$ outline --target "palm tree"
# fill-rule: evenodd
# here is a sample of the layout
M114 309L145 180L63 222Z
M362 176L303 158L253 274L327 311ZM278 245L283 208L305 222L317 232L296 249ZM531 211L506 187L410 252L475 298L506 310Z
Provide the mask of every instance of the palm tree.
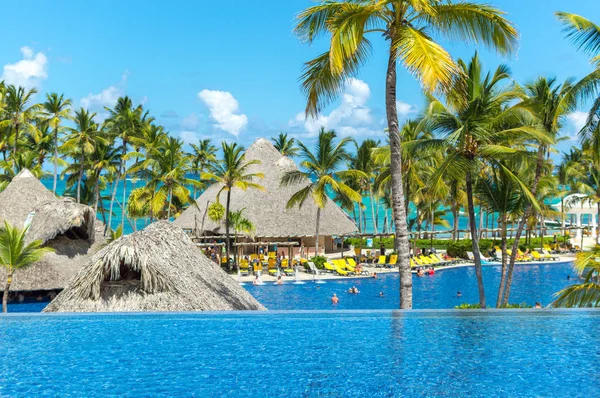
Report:
M374 151L379 147L380 143L377 141L370 139L366 139L359 145L355 142L356 155L352 157L349 163L349 168L363 172L365 177L362 176L357 179L357 184L360 188L360 191L368 194L370 200L371 214L374 233L378 235L377 221L374 202L374 188L375 174L377 167L375 162Z
M302 185L301 189L294 194L287 202L287 208L302 207L308 197L312 199L317 207L315 241L315 255L318 255L320 217L321 211L326 205L328 200L327 191L331 190L337 195L347 198L355 202L361 202L361 194L342 182L348 178L358 179L368 177L363 172L355 170L340 170L348 159L349 155L345 148L352 140L348 138L342 138L339 143L334 143L337 136L333 130L327 131L321 127L316 145L313 152L301 142L297 143L300 149L300 156L304 159L301 163L302 170L294 170L286 172L279 183L283 186L291 186Z
M231 190L236 187L243 190L252 189L264 190L264 187L255 181L264 178L263 173L251 172L251 166L262 163L258 160L245 161L245 149L234 142L230 144L224 141L222 144L222 158L216 162L209 165L209 171L202 176L202 179L209 180L213 180L221 186L216 199L219 203L220 196L223 191L226 191L225 221L226 237L226 255L229 262L230 255L230 212Z
M203 182L200 176L208 170L208 166L216 161L216 155L217 149L212 143L210 139L204 139L200 140L198 144L191 144L192 150L192 167L194 171L199 176L199 182ZM194 185L194 192L193 199L196 200L196 188Z
M68 134L63 145L61 146L61 150L68 154L75 161L65 169L66 174L70 172L77 176L77 195L76 197L77 203L81 203L81 184L86 169L89 165L88 159L95 151L99 145L107 145L109 142L99 135L98 126L94 121L95 113L91 113L82 108L75 113L74 119L75 128L67 128Z
M6 314L9 292L14 274L17 270L23 269L39 261L45 253L52 251L52 248L41 248L42 242L38 240L27 243L25 235L28 228L21 229L12 226L6 221L4 221L4 228L0 230L0 264L6 268L7 272L7 279L4 287L2 303L2 311Z
M298 156L299 148L295 146L295 142L296 142L295 138L289 138L287 133L280 132L277 137L272 137L271 140L274 146L283 156L291 157Z
M579 191L578 187L581 185L581 181L585 175L585 165L583 152L580 149L572 147L568 153L563 152L561 161L556 169L556 175L561 192L560 194L561 202L561 228L563 233L566 237L565 220L565 213L564 200L565 196L569 194L570 190L575 191Z
M183 141L173 137L165 137L163 144L147 154L148 158L139 167L150 170L151 179L148 182L147 187L152 190L152 197L151 204L152 214L165 214L167 220L171 218L173 200L174 196L181 203L186 203L191 200L190 196L191 192L186 186L200 186L200 182L186 176L191 167L191 159L190 155L186 154L183 149Z
M446 50L433 40L432 35L437 34L470 43L482 43L497 50L502 54L509 54L516 48L517 30L503 17L504 13L491 6L465 2L455 3L437 0L348 0L343 1L326 1L308 8L300 13L295 31L301 38L310 43L323 35L331 35L329 49L305 64L305 71L301 78L302 86L307 97L306 115L314 116L326 105L340 94L348 77L355 75L371 54L371 44L366 36L370 33L383 37L388 44L385 103L391 151L392 198L394 221L396 231L395 250L399 253L400 275L400 308L412 308L412 275L410 270L408 234L402 186L401 161L401 144L396 103L397 61L401 62L409 72L417 76L426 91L448 91L461 71Z
M548 153L549 145L555 142L566 116L576 109L576 99L572 82L568 80L558 86L556 79L549 79L542 77L524 87L527 97L517 106L527 111L535 118L537 125L546 133L537 140L538 149L533 181L530 185L530 191L535 197L541 178L550 171L545 164L545 159ZM518 246L522 232L531 214L533 208L530 203L524 211L518 224L512 246L506 286L503 300L503 304L507 304L509 299Z
M600 257L600 246L597 245L590 251L578 253L575 262L575 267L584 277L583 283L575 284L555 293L556 299L551 305L555 307L580 308L591 307L600 307L600 261L598 261Z
M13 158L17 158L18 150L19 134L23 131L36 138L40 135L35 123L39 116L41 104L31 104L33 97L38 91L34 88L27 90L22 87L17 87L10 85L6 88L5 103L5 111L7 119L0 121L0 128L9 128L9 132L14 132L13 150L12 152ZM15 171L19 171L18 170L15 164Z
M112 136L121 140L121 164L117 179L122 179L123 183L123 201L122 206L125 207L127 186L127 170L126 163L128 152L128 146L131 142L132 138L142 136L142 130L146 127L143 121L143 110L141 106L134 108L131 99L126 96L118 99L113 109L106 108L109 112L109 116L105 123ZM109 209L109 226L111 226L113 204L115 200L118 182L119 181L115 181ZM121 227L124 228L125 218L125 211L122 211Z
M46 95L46 101L42 104L43 110L43 118L50 128L53 129L53 140L54 156L53 163L54 167L53 172L53 193L56 194L58 173L58 148L59 134L62 130L61 122L64 120L69 120L71 116L70 115L71 99L65 99L63 94L52 93Z
M239 232L244 232L250 234L252 234L255 229L255 227L249 219L244 216L244 212L245 208L235 211L230 212L229 219L229 223L234 231L234 243L237 244L238 240L237 240ZM237 259L235 259L234 263L238 264Z
M468 65L459 60L463 75L455 82L455 86L447 95L447 105L431 96L426 117L431 130L443 138L438 139L424 140L415 144L415 149L440 148L448 154L428 184L434 184L446 175L456 179L464 179L468 206L469 222L479 294L480 308L486 308L486 302L481 269L481 259L475 214L474 189L476 178L484 163L495 162L502 159L517 158L528 155L526 151L515 146L515 141L520 138L525 139L538 138L547 143L552 141L538 130L518 122L514 125L508 126L508 122L513 122L519 115L519 110L509 104L519 98L519 92L501 85L511 77L508 68L503 65L499 66L493 74L488 73L484 75L476 53ZM497 163L523 190L535 202L526 185L501 163Z

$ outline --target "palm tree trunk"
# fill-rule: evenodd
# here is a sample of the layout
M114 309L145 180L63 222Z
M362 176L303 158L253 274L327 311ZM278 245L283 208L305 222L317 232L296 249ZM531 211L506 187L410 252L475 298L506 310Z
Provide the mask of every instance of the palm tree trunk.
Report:
M226 252L227 266L229 270L229 261L230 239L230 226L229 219L230 207L230 203L231 189L227 189L226 208L225 220L226 236Z
M459 213L458 206L454 204L452 206L453 223L452 240L455 241L458 239L458 233Z
M170 184L168 191L169 198L168 203L168 209L167 216L167 220L170 220L171 213L172 195L172 187Z
M58 167L58 130L56 127L54 130L54 153L53 184L53 194L56 194L57 187Z
M80 198L81 200L81 184L84 171L84 157L82 156L80 160L80 167L78 179L77 188L77 203L81 203Z
M598 217L596 229L596 238L595 242L597 246L598 245L600 241L599 235L600 229L600 202L598 202L597 205L598 213ZM594 215L592 215L592 217L597 217ZM582 248L583 250L583 247Z
M372 190L370 188L369 190L369 196L371 208L372 218L373 230L375 234L378 234L377 221L376 217L375 216L375 210L373 200Z
M518 246L521 235L531 211L532 205L528 204L519 222L513 243L508 272L506 285L503 300L503 304L507 304L509 299L512 281L513 271L517 253ZM537 161L534 180L530 190L531 194L535 197L537 191L537 187L542 176L544 157L545 147L540 145L537 156Z
M466 174L466 189L468 204L469 221L472 244L472 249L474 257L475 269L478 287L480 308L486 308L486 301L482 273L481 257L478 244L478 238L474 206L473 191L471 170L468 170Z
M392 204L395 229L395 245L394 250L398 253L400 281L400 309L412 309L412 274L410 266L409 251L409 243L405 202L403 187L402 168L401 143L396 103L396 85L397 83L395 51L390 47L386 78L386 113L388 124L388 130L390 141L390 146L391 160L390 164L391 178Z
M126 176L127 174L126 167L126 163L125 159L126 155L127 141L123 139L122 149L122 153L121 166L122 170L121 171L123 179L123 186L122 205L123 211L122 209L121 222L121 228L124 229L125 221L126 196L127 186L127 180Z
M362 225L362 217L361 202L359 202L358 205L358 225L359 233L361 233L363 232Z
M120 178L121 177L117 175L113 180L112 185L113 183L113 190L109 207L109 214L108 223L106 226L106 230L112 229L112 224L113 208L116 197L118 182Z
M501 278L496 304L496 308L500 308L502 304L502 294L504 290L506 280L507 266L507 251L506 253L507 245L507 216L504 212L501 217L501 253L502 259L501 274Z
M98 210L99 200L100 196L99 187L99 175L100 174L96 173L95 180L95 184L94 190L95 194L94 205L94 210L97 214Z
M480 205L479 212L479 232L478 239L482 239L483 235L483 219L484 211L483 211L481 206Z
M318 256L319 254L318 250L319 246L319 237L320 219L321 209L318 205L317 208L316 223L315 242L315 256Z
M19 123L15 123L15 136L12 157L13 155L14 167L15 173L19 172L17 162L17 147L19 135Z
M7 313L7 306L9 294L9 292L12 281L13 276L15 271L11 270L8 274L3 293L2 305L2 309L3 313Z

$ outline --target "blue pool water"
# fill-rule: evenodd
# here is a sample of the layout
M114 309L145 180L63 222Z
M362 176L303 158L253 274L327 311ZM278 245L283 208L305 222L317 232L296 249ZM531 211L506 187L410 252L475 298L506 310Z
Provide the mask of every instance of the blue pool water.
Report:
M600 396L600 386L596 381L600 370L600 311L503 310L499 313L494 311L414 311L410 313L386 311L303 312L105 315L21 315L0 317L0 396L180 396L220 397L225 396L278 396L297 397L329 396L410 397L414 396L473 397L563 396Z
M245 286L247 290L269 309L280 310L306 309L310 310L333 309L399 309L399 279L397 274L382 274L376 279L355 279L328 281L324 284L307 283L299 285L289 283L278 285L272 283L256 286ZM414 309L450 309L462 303L475 303L479 302L474 267L466 267L438 271L434 276L417 277L413 275L413 295ZM515 265L510 303L526 303L532 306L538 301L545 306L551 302L553 294L577 281L571 263L548 263L550 264ZM482 268L488 304L494 307L500 278L500 266L486 266ZM338 305L332 306L330 299L334 293L341 299ZM355 285L361 292L357 295L349 294L346 290ZM461 291L462 296L457 298L457 291ZM384 293L384 297L379 296L380 291ZM567 280L568 274L573 279Z
M399 309L399 276L395 274L380 274L377 279L352 279L330 280L322 284L307 282L303 284L295 284L291 281L278 285L272 283L256 286L245 284L246 289L270 310L322 310L345 309ZM451 309L463 303L478 303L478 295L474 267L466 267L439 271L433 276L418 277L413 276L414 309ZM551 302L553 294L577 281L571 263L551 263L547 264L519 265L515 266L510 303L525 303L532 306L538 301L545 306ZM500 266L487 266L482 269L489 307L494 306L500 277ZM48 303L13 304L9 305L9 312L40 312ZM358 295L347 294L347 290L354 285L361 291ZM332 306L330 298L335 293L340 299L339 305ZM455 295L460 289L462 297ZM572 279L568 280L566 275L570 275ZM383 298L378 294L384 292Z

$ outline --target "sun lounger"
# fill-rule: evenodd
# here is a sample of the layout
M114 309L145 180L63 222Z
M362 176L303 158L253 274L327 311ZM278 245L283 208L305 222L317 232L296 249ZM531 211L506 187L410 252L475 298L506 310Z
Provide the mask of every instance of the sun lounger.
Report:
M543 261L545 260L545 256L540 255L537 251L533 250L531 253L535 261Z
M379 256L378 262L374 265L379 268L380 267L385 267L386 265L386 256L382 255L383 256Z
M325 270L329 272L335 272L336 270L336 269L333 265L328 262L325 262L324 265Z
M349 276L351 274L350 272L343 269L338 265L335 268L335 272L340 275L343 276Z
M274 258L269 258L268 263L268 271L269 275L276 276L278 271L275 260Z
M393 255L390 256L390 259L387 265L387 267L392 268L396 266L397 265L398 255L393 254Z
M314 275L325 274L328 272L324 270L319 270L314 263L315 262L308 261L310 262L307 262L311 273L316 274Z
M283 271L286 276L294 276L295 273L293 268L290 267L289 262L287 259L283 259L281 262L281 267Z
M546 259L553 260L560 260L560 257L556 256L552 256L550 253L545 250L542 250L541 252L544 256Z
M242 259L240 262L239 271L240 269L240 275L249 275L249 263L247 259Z

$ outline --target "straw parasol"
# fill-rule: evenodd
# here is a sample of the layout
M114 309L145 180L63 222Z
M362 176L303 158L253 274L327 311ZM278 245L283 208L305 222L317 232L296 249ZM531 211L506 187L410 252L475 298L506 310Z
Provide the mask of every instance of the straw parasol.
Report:
M75 203L71 198L58 198L45 188L42 183L25 168L17 175L0 195L0 224L6 221L21 228L28 224L29 228L26 237L26 241L41 240L46 247L52 247L55 251L44 256L42 260L27 268L16 273L11 286L11 294L15 295L19 292L45 292L63 289L71 278L77 273L84 261L106 243L102 234L103 224L96 219L94 210L88 206ZM0 266L0 280L6 280L6 270Z
M317 207L310 197L301 208L286 209L286 205L292 195L302 188L302 184L294 186L282 187L280 183L282 177L287 171L298 169L293 160L280 154L270 141L260 137L247 150L245 156L246 160L261 160L260 164L251 166L250 173L264 173L264 178L256 181L265 187L265 191L252 190L247 192L234 187L231 197L231 211L244 210L244 216L250 220L255 227L254 236L264 238L303 237L314 237ZM202 223L204 231L221 235L225 232L224 224L213 223L205 214L208 204L215 202L217 193L220 187L214 183L197 200L195 205L190 206L173 223L186 230L193 230L198 235L202 233ZM329 199L321 214L320 236L336 236L353 234L357 229L355 223L335 202Z
M232 278L219 267L204 256L191 240L181 229L166 221L160 221L130 235L121 237L101 250L85 263L79 273L59 295L46 307L45 312L113 312L136 311L193 311L216 310L262 310L266 309Z

